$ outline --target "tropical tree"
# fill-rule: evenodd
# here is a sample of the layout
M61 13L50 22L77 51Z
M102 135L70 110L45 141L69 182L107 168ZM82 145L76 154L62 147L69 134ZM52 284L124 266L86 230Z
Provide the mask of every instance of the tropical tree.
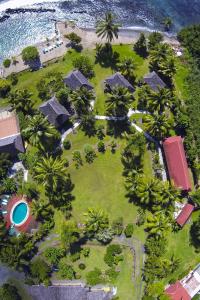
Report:
M130 93L128 89L120 86L117 86L107 95L108 97L106 101L106 106L107 112L111 115L118 117L122 117L127 115L129 108L130 105L134 99L133 95Z
M37 258L33 260L30 266L31 273L33 277L37 279L40 282L38 283L44 282L49 279L51 270L47 263L42 259L39 257L37 257Z
M108 228L109 222L108 217L103 210L89 208L87 213L85 213L86 219L85 227L87 235L90 237L94 236L96 234L100 231L104 230L104 229Z
M170 263L170 268L172 273L177 270L180 265L181 262L179 258L176 258L174 254L171 256Z
M48 192L48 189L52 190L51 191L56 189L57 185L58 185L59 181L63 181L66 177L66 170L65 161L57 157L58 158L52 158L54 157L50 156L46 158L44 157L38 162L37 163L34 169L34 177L38 182L43 183Z
M153 112L157 111L160 115L161 114L165 111L166 108L171 108L173 104L173 96L170 90L165 88L162 88L157 91L150 91L147 101L147 107L148 111Z
M164 19L162 23L163 24L166 31L169 31L171 28L173 24L173 22L171 18L168 17L164 18Z
M7 153L0 153L0 180L4 179L9 169L12 165L12 163L10 155Z
M146 230L151 235L155 236L156 239L159 239L163 237L170 228L170 224L168 220L164 214L162 213L164 212L158 212L151 216L149 216L147 217Z
M51 218L52 216L53 211L51 209L48 203L45 203L45 201L41 199L37 200L32 200L31 205L31 214L34 216L36 220L41 221L47 220Z
M170 129L172 128L172 122L163 114L154 113L153 115L148 115L144 117L144 121L145 127L149 134L154 137L160 140L164 138L169 136Z
M148 49L151 50L158 46L163 40L163 35L159 32L155 32L157 31L153 32L148 36Z
M174 55L172 49L168 44L164 43L163 44L159 44L153 48L154 49L150 51L150 61L149 63L150 69L155 71L159 73L160 77L161 75L165 81L169 80L172 81L172 78L173 76L176 72L175 62Z
M135 52L139 55L145 58L147 55L147 43L146 38L144 34L145 33L141 33L139 38L137 42L135 43L133 49L134 47Z
M133 82L135 81L135 76L134 72L136 68L136 64L134 63L133 59L129 58L126 58L119 63L117 65L118 68L121 73L128 81Z
M44 145L46 144L48 140L52 140L53 137L57 135L58 135L57 132L53 126L48 122L47 118L46 118L40 114L38 114L31 117L29 117L28 127L24 129L22 133L27 137L31 145L44 149Z
M106 38L108 44L110 44L114 38L118 38L119 27L120 25L116 23L115 22L115 17L111 12L107 12L102 20L97 21L96 26L96 32L97 36L102 38Z
M94 96L93 92L83 87L75 91L73 91L70 97L73 104L75 108L76 112L79 117L82 115L86 115L90 112L91 108L91 101L94 100Z
M25 114L31 114L31 113L33 109L33 101L31 97L33 95L26 89L22 89L24 90L16 90L10 93L9 98L9 103L11 104L12 108L18 112L22 112Z
M34 61L39 58L39 53L36 47L32 46L29 46L25 48L22 51L22 58L25 63L28 63Z
M22 298L19 293L17 288L15 286L8 283L4 283L0 288L0 299L5 300L22 300Z
M70 220L63 224L61 228L61 240L62 244L65 249L69 250L72 245L76 242L78 241L79 237L79 230L76 223L75 222Z

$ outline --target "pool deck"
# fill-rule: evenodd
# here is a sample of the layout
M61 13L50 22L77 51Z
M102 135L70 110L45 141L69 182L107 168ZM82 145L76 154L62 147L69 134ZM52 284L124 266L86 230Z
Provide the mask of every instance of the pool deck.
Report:
M14 195L16 196L12 196L8 202L7 206L5 209L7 212L6 216L5 214L6 228L9 229L12 224L11 221L11 216L10 216L12 211L13 205L14 207L16 203L19 202L23 199L27 204L29 207L30 200L26 199L22 196L18 196ZM32 228L35 228L37 224L37 223L31 214L29 212L29 215L27 219L23 224L19 226L15 225L15 227L18 231L23 232L30 232Z

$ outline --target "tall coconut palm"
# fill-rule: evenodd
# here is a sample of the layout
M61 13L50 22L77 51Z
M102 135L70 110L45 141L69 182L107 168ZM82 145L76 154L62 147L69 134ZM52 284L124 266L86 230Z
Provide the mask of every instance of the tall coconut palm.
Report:
M148 115L144 117L144 121L145 127L148 133L152 136L160 140L164 138L169 136L169 132L172 127L172 122L163 114L154 113L153 115Z
M161 88L163 89L159 89L157 92L151 91L152 92L148 95L147 110L151 112L157 112L160 114L164 112L166 108L171 108L173 103L173 98L172 94L170 90L165 88Z
M151 235L155 236L156 239L159 239L163 237L169 229L170 228L170 224L167 218L166 217L163 213L164 212L158 212L151 216L148 216L147 218L146 229L149 233Z
M134 63L133 59L129 58L125 58L125 59L121 61L121 62L117 64L118 69L121 73L128 81L133 82L135 81L135 76L134 72L136 68L136 64Z
M32 93L31 93L26 89L22 89L24 90L17 90L11 93L10 92L9 101L10 105L11 103L12 108L16 110L18 112L22 112L25 114L29 114L32 112L33 106L33 100L31 99Z
M44 157L37 163L34 169L34 178L45 186L46 190L50 189L51 191L56 189L57 185L58 185L59 181L63 181L66 176L66 171L65 162L57 157L55 159L51 156L46 158Z
M78 116L85 115L86 115L90 112L91 108L91 101L93 101L95 97L94 96L93 92L83 87L75 91L73 91L70 97L75 109Z
M104 211L99 209L95 209L89 208L87 213L85 213L86 218L86 222L85 225L87 233L92 236L100 230L107 228L109 223L108 218Z
M23 134L29 139L30 144L36 147L40 147L49 139L56 135L56 131L54 127L48 122L47 118L46 118L40 114L39 114L32 117L29 117L28 127L27 128L23 130Z
M97 36L103 38L101 39L106 38L107 42L108 43L110 44L114 38L118 38L119 27L120 25L116 23L115 22L115 17L111 12L107 12L102 20L97 21L96 26L96 32Z
M116 86L109 94L108 92L108 97L106 101L106 109L108 113L109 114L118 117L122 117L127 115L129 108L130 105L134 99L133 95L130 93L128 89L120 86Z
M144 176L140 176L139 178L137 187L136 192L137 198L138 198L140 203L147 205L152 205L150 204L154 203L155 199L160 199L161 202L160 186L160 182L158 179L154 179L154 178L149 179Z

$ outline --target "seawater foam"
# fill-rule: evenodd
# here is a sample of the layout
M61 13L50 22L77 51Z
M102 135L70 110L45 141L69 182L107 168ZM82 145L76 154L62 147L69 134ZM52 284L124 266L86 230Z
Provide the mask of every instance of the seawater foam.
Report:
M52 0L54 1L46 0L7 0L9 1L5 1L1 3L0 4L0 12L4 11L9 8L13 9L16 8L23 7L32 6L36 4L40 4L54 2L60 2L60 0Z

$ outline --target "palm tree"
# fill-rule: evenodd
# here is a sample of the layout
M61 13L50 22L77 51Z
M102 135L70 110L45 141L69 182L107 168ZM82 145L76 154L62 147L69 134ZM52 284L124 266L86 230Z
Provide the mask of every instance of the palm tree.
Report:
M49 204L44 202L44 200L32 200L31 205L31 213L35 218L35 219L39 221L43 221L48 219L50 218L52 214L51 215L52 210L50 209Z
M44 117L40 114L36 115L32 116L34 117L29 117L28 127L27 128L23 130L23 134L28 138L31 145L37 147L42 147L42 146L47 140L53 138L55 134L56 136L56 131L54 127L48 122L47 118Z
M18 112L22 111L25 114L29 114L32 112L33 108L33 100L31 99L32 93L31 93L26 89L22 89L24 90L17 90L11 93L10 92L9 101L10 105L11 103L12 108L16 110Z
M115 22L115 17L111 12L107 12L104 17L104 19L97 21L96 26L96 32L97 36L102 38L102 39L106 37L107 43L110 44L114 38L118 38L119 27L120 25L116 23Z
M166 108L171 108L173 103L172 98L173 97L170 90L165 88L161 88L163 89L159 89L157 92L151 91L148 97L147 107L148 111L153 112L155 111L159 113L160 114L164 112Z
M160 193L160 182L158 179L154 179L154 178L149 179L144 176L140 176L137 185L136 193L138 200L139 198L139 202L146 205L150 205L156 201L159 202L163 201Z
M109 114L117 117L121 117L126 116L128 112L129 106L132 102L134 99L133 95L130 93L128 89L120 86L116 86L109 94L108 92L108 97L106 101L107 111Z
M170 226L170 224L167 218L166 217L163 213L164 212L158 212L151 216L148 216L147 218L146 229L149 233L150 235L154 235L156 239L159 239L163 237L165 233L169 230Z
M66 169L65 162L57 157L55 159L51 156L47 158L43 157L40 162L37 163L34 169L34 178L44 185L48 193L48 189L50 189L50 191L55 190L59 182L64 180L65 177L66 179Z
M118 63L117 68L118 66L118 68L121 73L128 81L133 82L135 81L135 76L134 72L136 68L136 66L133 60L134 59L129 58L125 58L122 62Z
M91 109L91 101L94 100L94 96L93 92L83 87L75 91L73 91L70 97L73 104L75 108L76 112L78 116L85 115L87 115Z
M86 231L89 236L92 236L100 230L104 229L108 227L108 218L104 211L99 209L100 210L96 209L89 208L87 213L85 213L86 219L85 228L86 226Z
M172 273L177 270L180 265L180 261L181 262L179 258L175 258L175 257L174 253L171 257L170 262L170 268Z
M172 127L171 121L163 114L154 113L153 115L148 115L144 117L144 121L145 127L149 134L156 138L160 140L168 136L169 136L169 132Z

